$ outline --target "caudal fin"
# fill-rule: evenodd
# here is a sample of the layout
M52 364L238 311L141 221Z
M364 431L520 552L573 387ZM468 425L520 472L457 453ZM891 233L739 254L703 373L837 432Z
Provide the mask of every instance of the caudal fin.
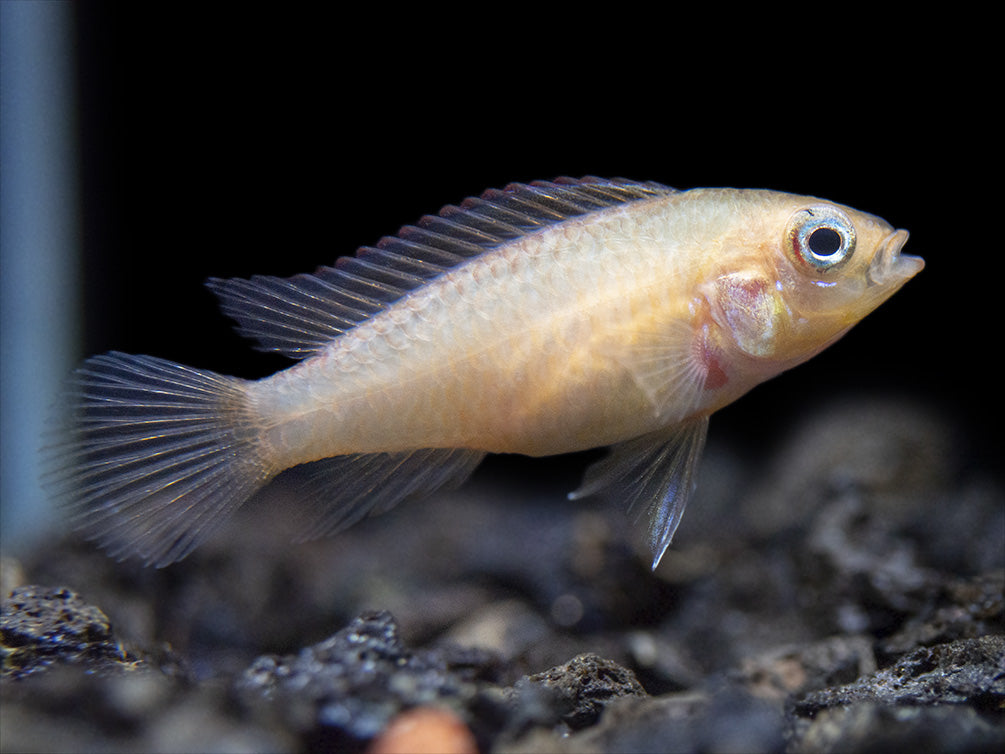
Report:
M74 524L116 558L135 556L160 568L184 557L274 475L258 452L254 419L247 407L245 382L152 357L111 353L89 359L74 373L69 392L68 421L50 449L58 459L48 481L66 503Z

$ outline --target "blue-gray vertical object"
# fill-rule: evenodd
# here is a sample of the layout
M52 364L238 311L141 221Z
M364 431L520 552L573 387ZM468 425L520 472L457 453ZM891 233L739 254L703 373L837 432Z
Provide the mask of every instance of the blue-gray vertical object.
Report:
M0 329L0 542L5 548L25 546L52 519L52 512L39 481L42 431L60 385L79 357L77 150L72 32L73 6L68 2L3 1L0 5Z

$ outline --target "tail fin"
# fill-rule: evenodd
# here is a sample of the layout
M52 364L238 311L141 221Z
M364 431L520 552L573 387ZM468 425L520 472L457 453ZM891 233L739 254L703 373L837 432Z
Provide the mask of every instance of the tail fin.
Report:
M57 466L47 479L67 504L70 515L83 532L117 558L136 556L160 568L184 557L274 475L259 454L253 417L247 406L244 381L146 356L111 353L89 359L75 372L70 385L69 423L50 450L57 455Z

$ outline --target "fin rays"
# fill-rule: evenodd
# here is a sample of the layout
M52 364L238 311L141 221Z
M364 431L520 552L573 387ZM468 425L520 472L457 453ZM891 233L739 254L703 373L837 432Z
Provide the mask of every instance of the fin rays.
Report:
M301 493L310 510L303 521L300 539L305 541L341 531L369 515L384 513L405 499L427 495L441 488L458 486L466 480L485 456L484 452L461 449L421 449L412 452L364 454L337 457L314 462L301 467L306 474L301 487Z
M182 558L213 531L237 507L249 497L272 475L258 458L253 435L242 429L243 389L240 381L150 357L112 353L90 359L73 376L68 390L73 414L47 451L54 464L44 481L62 500L74 523L115 557L138 556L149 564L163 566Z

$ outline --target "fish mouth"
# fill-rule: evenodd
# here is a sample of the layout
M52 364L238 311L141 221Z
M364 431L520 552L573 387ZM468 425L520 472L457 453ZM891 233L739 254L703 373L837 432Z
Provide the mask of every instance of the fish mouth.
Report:
M871 262L867 271L867 279L870 285L886 286L902 284L922 270L925 264L924 260L920 257L899 253L910 235L907 230L900 229L893 232L882 241Z

